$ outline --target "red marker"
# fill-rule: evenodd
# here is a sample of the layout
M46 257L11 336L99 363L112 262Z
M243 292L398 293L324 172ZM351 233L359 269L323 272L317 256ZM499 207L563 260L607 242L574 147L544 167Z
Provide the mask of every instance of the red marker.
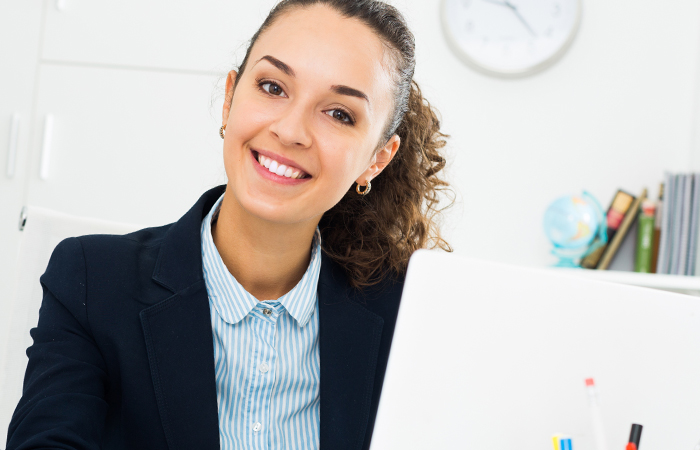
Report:
M638 424L632 424L629 440L629 442L627 445L626 450L638 450L639 445L643 426Z

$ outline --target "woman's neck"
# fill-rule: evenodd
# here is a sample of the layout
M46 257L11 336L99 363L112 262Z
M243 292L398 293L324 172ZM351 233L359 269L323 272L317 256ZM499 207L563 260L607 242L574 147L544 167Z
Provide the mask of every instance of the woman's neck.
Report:
M247 291L260 301L277 299L288 292L300 281L308 267L310 260L312 242L317 223L306 223L287 225L271 223L251 215L243 209L232 195L224 195L217 221L212 226L212 237L219 253L228 270Z

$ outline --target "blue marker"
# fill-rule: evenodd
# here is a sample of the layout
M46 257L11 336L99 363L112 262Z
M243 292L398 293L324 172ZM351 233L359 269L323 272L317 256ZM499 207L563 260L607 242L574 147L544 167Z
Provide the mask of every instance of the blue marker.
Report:
M572 440L569 438L562 438L560 441L560 449L563 450L572 450Z

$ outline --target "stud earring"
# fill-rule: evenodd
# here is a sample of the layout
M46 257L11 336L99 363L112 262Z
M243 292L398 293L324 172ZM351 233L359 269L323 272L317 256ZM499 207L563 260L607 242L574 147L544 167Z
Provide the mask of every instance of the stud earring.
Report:
M224 139L225 133L224 135L225 128L226 130L226 125L224 125L220 128L219 133L221 138Z
M361 185L358 183L356 187L356 191L358 194L363 196L368 194L370 192L371 188L371 183L368 179L366 182L366 186L364 190L365 191L361 191Z

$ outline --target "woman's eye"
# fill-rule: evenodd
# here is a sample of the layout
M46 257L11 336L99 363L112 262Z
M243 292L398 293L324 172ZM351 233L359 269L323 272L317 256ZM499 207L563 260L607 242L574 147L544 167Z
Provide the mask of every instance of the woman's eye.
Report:
M327 113L337 120L338 120L345 123L352 124L353 122L352 118L345 112L341 110L337 109L333 110L329 110Z
M284 92L280 86L275 83L270 82L266 82L261 84L260 83L261 88L266 92L272 95L277 96L283 96Z

